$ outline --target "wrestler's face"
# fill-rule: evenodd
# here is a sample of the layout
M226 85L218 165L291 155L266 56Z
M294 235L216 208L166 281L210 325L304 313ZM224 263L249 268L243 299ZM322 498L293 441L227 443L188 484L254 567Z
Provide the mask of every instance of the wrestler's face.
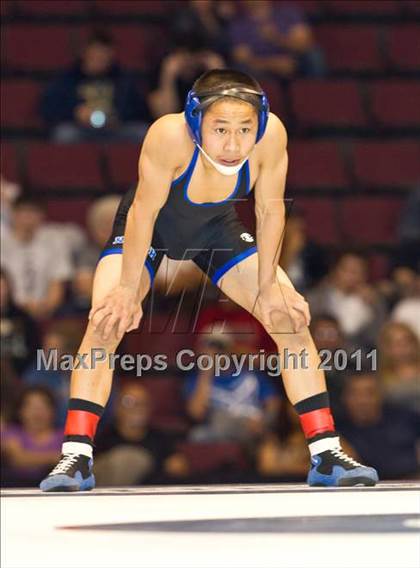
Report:
M202 125L202 146L205 152L215 161L225 166L235 166L248 157L255 144L258 126L258 119L256 110L251 104L235 99L223 99L212 104L204 115Z

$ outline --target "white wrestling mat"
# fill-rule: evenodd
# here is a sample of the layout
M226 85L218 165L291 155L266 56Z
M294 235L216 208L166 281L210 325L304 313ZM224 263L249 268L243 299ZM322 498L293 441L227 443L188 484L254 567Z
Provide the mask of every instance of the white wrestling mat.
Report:
M91 493L43 494L36 490L2 490L1 523L2 535L1 568L53 567L68 568L126 568L252 568L342 568L420 568L420 483L383 483L375 488L311 489L303 485L233 485L98 489Z

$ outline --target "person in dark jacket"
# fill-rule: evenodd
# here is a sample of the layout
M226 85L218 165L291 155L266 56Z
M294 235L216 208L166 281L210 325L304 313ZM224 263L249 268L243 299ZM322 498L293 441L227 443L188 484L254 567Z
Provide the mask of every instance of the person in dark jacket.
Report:
M40 108L41 115L50 129L53 141L66 143L107 138L119 138L139 141L146 130L149 117L146 101L140 96L134 78L117 63L112 38L103 32L95 32L88 40L82 52L80 60L53 81L47 88L42 98Z

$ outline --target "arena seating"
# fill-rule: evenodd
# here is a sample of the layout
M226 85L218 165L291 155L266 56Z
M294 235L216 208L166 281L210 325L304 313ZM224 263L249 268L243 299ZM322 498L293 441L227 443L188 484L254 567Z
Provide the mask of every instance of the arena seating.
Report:
M382 80L373 83L370 87L371 112L378 126L388 128L399 130L404 129L420 128L420 83L411 81L401 80L396 80L386 81Z
M17 11L24 16L75 16L86 16L88 13L90 2L87 0L71 0L71 2L64 0L55 0L52 2L49 0L16 0Z
M191 471L191 475L199 475L208 474L213 471L232 472L244 470L246 467L246 460L242 449L239 444L231 443L193 443L183 442L178 445L178 451L182 453L186 458L189 464Z
M70 191L78 189L87 189L99 191L103 190L103 180L100 169L100 148L93 144L82 144L65 146L53 145L41 142L31 143L26 149L27 182L32 189L42 192L46 190L55 191L59 190Z
M329 25L324 24L317 27L315 33L316 37L325 50L326 58L328 67L333 71L366 73L371 72L381 72L384 68L384 62L379 47L379 31L376 26L362 25Z
M330 141L291 141L289 148L289 171L287 181L289 189L296 190L302 190L306 188L310 188L314 190L321 189L338 189L349 186L349 180L346 175L345 167L342 153L338 144Z
M124 143L126 144L114 144L105 145L104 149L108 170L108 179L115 191L125 190L136 183L137 179L138 163L139 153L140 147L134 144Z
M420 71L420 44L419 40L420 34L420 24L414 25L401 25L392 27L389 33L389 46L388 57L393 70L398 71Z
M43 89L42 85L28 79L7 79L3 81L1 101L1 125L2 129L28 129L30 130L35 129L40 130L43 125L38 111L39 99Z
M420 183L420 143L400 140L398 141L368 141L358 142L354 147L354 171L358 184L365 190L390 188L408 189Z
M388 198L362 197L353 197L343 199L340 218L342 235L346 242L356 245L371 245L381 243L393 244L396 238L395 230L401 211L402 199L397 196L393 196Z
M310 224L311 236L323 243L332 244L346 237L345 225L337 225L334 214L343 207L343 198L356 192L362 198L374 194L385 199L391 190L398 190L401 196L420 183L418 134L420 130L420 51L420 3L416 0L296 0L296 4L304 10L313 26L315 36L326 56L327 74L325 78L296 80L285 86L271 78L262 81L269 96L272 110L282 118L288 128L290 162L287 189L289 197L299 203L308 217L315 215L316 222ZM114 0L54 0L5 0L1 2L3 80L1 121L3 135L1 172L6 178L23 183L27 190L38 192L47 198L49 212L54 219L84 222L84 210L90 200L104 192L124 192L136 182L139 145L116 143L55 147L47 142L48 133L37 112L40 95L47 81L72 62L92 25L105 26L115 38L119 58L138 78L143 89L148 72L153 69L168 46L167 22L171 12L183 6L182 1Z
M1 146L1 174L7 179L13 182L19 182L22 180L21 169L19 163L18 152L18 148L16 144L12 142L8 142L2 141Z
M331 127L340 129L353 128L364 128L367 123L357 82L350 80L296 80L291 87L292 109L299 129L323 129Z

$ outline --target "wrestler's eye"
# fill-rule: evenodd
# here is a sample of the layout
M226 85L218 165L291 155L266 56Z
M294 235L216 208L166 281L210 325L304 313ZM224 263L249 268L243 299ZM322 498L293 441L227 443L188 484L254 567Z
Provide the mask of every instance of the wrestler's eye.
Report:
M219 127L221 128L216 128L216 132L219 134L224 134L226 133L226 129Z
M246 134L250 132L250 128L246 127L242 127L244 128L241 128L241 132L242 134Z

